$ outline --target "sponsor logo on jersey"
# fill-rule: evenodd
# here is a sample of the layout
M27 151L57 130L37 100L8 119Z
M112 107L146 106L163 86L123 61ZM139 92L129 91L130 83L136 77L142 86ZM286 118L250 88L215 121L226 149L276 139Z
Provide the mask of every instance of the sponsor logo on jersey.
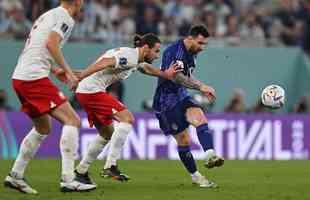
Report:
M64 34L68 31L69 27L67 24L63 23L61 27L61 30Z

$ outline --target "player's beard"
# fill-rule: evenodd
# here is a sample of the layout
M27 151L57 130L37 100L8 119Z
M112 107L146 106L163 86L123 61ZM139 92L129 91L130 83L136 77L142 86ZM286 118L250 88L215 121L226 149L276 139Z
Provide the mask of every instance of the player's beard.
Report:
M193 47L189 49L190 54L195 55L197 55L199 53L198 49L196 49Z
M152 64L153 60L149 58L146 57L144 61L150 64Z

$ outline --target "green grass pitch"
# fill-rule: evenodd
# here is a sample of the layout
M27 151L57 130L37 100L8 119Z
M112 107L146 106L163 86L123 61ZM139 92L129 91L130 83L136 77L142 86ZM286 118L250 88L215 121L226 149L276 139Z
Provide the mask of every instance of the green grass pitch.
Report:
M30 165L26 173L26 177L32 186L39 191L39 195L26 195L0 186L0 200L109 200L216 200L310 200L310 161L226 161L224 167L209 170L203 168L202 161L198 162L200 171L218 184L220 188L214 189L199 188L191 184L191 179L183 168L179 161L158 160L156 161L144 161L132 160L120 161L120 168L129 175L131 176L132 180L126 183L122 183L111 180L102 179L99 175L102 165L102 161L96 161L92 166L90 171L93 179L99 187L94 191L82 193L68 193L64 194L59 191L59 184L60 164L60 160L33 160ZM5 178L14 161L8 161L0 160L0 175L1 181Z

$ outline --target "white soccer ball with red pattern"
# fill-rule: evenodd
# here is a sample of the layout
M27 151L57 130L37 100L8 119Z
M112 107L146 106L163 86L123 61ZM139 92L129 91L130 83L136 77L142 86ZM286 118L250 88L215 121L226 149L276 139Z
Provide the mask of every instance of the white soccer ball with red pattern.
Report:
M280 108L284 105L285 101L285 91L281 86L277 85L270 85L263 89L261 96L262 103L266 106L271 108L276 109Z

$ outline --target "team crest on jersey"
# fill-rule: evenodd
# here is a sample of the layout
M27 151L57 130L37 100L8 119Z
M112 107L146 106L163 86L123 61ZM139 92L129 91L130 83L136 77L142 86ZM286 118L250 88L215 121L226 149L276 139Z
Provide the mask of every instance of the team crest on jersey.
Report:
M179 60L175 60L177 61L175 62L177 65L177 69L181 70L182 69L183 70L184 69L184 65L183 61Z
M122 66L127 65L128 62L127 59L128 58L122 57L120 58L119 59L119 65L121 65Z

